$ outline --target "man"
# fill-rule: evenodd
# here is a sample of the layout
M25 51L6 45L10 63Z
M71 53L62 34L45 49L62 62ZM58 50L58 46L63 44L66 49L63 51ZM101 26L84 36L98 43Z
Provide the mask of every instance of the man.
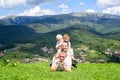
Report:
M68 56L67 55L65 52L61 51L59 54L57 59L56 59L52 62L51 71L62 70L66 70L64 71L70 72L71 70L71 66L72 62L70 57Z

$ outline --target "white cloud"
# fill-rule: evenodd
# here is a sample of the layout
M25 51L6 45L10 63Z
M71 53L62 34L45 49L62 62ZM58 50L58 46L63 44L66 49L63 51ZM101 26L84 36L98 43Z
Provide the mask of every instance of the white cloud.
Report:
M2 19L6 16L0 16L0 19Z
M62 14L65 14L69 12L69 6L64 4L60 4L62 5L57 6L62 9Z
M95 10L93 9L87 9L86 12L91 13L95 13Z
M49 9L42 9L38 6L33 7L35 8L30 9L18 14L18 16L37 16L48 15L52 15L57 14L55 12Z
M62 9L62 10L61 14L68 14L69 12L69 10L67 9Z
M24 4L30 4L31 6L31 4L35 5L43 3L51 2L60 1L58 0L0 0L0 7L5 8L11 8L15 6L20 6Z
M59 0L26 0L27 4L37 4L49 2L54 2Z
M104 7L104 10L101 12L105 13L117 15L120 15L120 0L97 0L97 5L101 7Z
M107 7L120 5L120 0L97 0L97 4L98 6Z
M85 3L84 2L80 2L80 5L84 5Z
M64 4L62 4L58 6L60 7L58 8L66 9L70 8L66 5Z
M0 0L0 7L6 8L10 8L15 6L25 4L26 2L26 0Z
M116 6L114 7L107 8L101 12L111 14L117 15L120 15L120 6Z

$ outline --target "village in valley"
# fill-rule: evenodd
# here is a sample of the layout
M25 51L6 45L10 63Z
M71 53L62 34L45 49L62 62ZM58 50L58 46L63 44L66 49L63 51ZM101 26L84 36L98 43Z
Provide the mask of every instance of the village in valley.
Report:
M98 53L94 50L90 50L88 47L84 46L85 47L75 48L74 51L74 55L76 59L79 63L100 63L115 62L120 63L120 52L119 52L115 50L109 49L109 48L104 51L103 51L102 55L105 55L108 59L106 60L98 55L98 56L92 59L88 59L88 58L93 57L95 57L91 55L93 54L97 54ZM41 54L33 54L31 58L27 57L23 57L21 61L22 62L29 63L44 60L42 61L50 62L51 60L51 58L47 56L48 57L43 57L39 55ZM13 48L7 49L6 49L0 52L0 58L2 58L7 54L11 54L11 52L16 52L16 54L20 54L19 53L22 47L18 46ZM50 55L52 57L55 53L55 49L51 47L49 48L46 46L43 47L39 49L43 52L44 55ZM16 58L18 57L14 54L13 54L14 58Z

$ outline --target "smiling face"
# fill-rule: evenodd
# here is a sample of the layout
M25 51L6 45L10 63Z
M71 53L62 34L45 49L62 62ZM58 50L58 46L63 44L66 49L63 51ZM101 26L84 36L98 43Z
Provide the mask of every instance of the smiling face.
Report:
M64 42L61 46L62 51L67 52L68 48L68 47L67 43Z
M59 53L59 57L61 63L62 62L64 61L66 57L66 53L62 51L62 52Z
M63 37L65 42L69 42L70 40L70 36L68 34L64 34L64 36Z

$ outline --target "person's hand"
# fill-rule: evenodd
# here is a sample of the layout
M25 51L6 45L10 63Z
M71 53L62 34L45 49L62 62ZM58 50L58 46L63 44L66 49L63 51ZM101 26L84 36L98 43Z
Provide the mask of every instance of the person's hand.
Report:
M64 61L62 62L59 61L57 64L60 65L58 64L64 65Z

